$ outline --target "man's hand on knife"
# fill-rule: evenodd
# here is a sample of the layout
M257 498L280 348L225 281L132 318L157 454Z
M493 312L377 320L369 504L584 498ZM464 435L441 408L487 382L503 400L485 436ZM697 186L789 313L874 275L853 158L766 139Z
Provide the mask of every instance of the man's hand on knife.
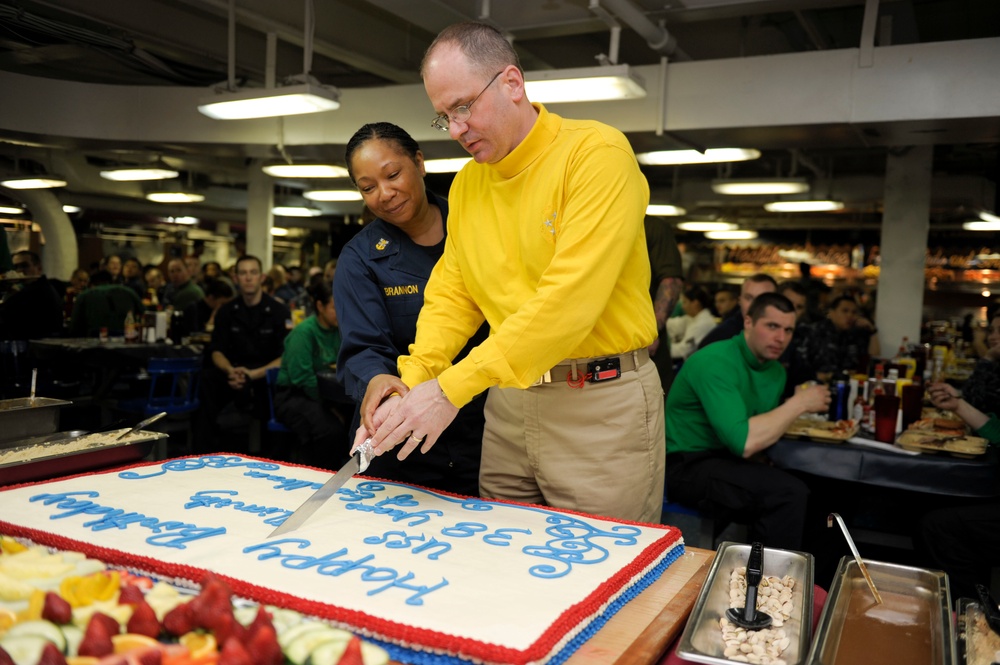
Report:
M422 454L428 452L444 430L455 418L459 410L444 395L436 379L417 385L400 399L390 398L377 409L372 420L377 429L371 437L375 452L380 455L403 443L397 457L402 461L420 445ZM354 446L364 439L365 428L360 428Z

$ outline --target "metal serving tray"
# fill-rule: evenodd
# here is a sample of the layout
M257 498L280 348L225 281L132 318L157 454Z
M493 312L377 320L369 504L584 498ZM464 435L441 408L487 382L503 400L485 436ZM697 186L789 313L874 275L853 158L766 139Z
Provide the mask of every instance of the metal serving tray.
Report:
M724 656L725 645L723 641L719 621L730 606L729 578L733 568L745 568L750 552L750 545L724 541L720 546L680 640L677 651L679 657L696 662L721 665L734 662ZM787 574L796 580L792 598L795 613L782 627L791 639L791 643L781 656L788 665L803 663L808 650L812 621L814 566L814 560L811 554L764 547L763 572L765 577L783 577Z
M42 397L26 398L0 400L0 448L8 447L23 438L55 433L59 426L60 407L72 402Z
M86 432L78 431L63 432L53 435L38 436L20 440L15 446L0 449L0 486L49 479L101 468L107 468L145 458L151 451L157 441L168 436L163 432L142 431L119 442L113 439L125 430L99 434L107 439L107 444L83 449L72 450L68 449L73 441L88 436ZM5 462L4 458L15 457L23 458L16 461ZM24 459L29 453L31 458Z
M948 578L943 572L875 561L863 560L883 601L882 605L877 605L855 560L850 557L843 557L838 567L809 654L808 665L838 665L861 662L871 665L898 665L952 665L957 662Z

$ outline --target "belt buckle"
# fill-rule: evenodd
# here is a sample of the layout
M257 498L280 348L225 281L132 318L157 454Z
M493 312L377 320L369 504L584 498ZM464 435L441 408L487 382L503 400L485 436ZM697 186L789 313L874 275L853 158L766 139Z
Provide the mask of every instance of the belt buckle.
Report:
M551 370L549 370L544 373L533 383L528 387L533 387L552 382L551 375Z

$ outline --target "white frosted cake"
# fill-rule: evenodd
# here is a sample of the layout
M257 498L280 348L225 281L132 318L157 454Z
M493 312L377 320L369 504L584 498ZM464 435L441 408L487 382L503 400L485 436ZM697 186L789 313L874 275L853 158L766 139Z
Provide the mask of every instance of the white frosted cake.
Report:
M0 532L64 549L76 549L111 563L175 577L199 579L207 569L225 576L239 595L320 616L384 644L395 660L411 663L561 663L615 612L659 576L684 551L679 531L669 526L623 522L535 506L448 495L412 486L362 477L353 478L300 529L270 540L269 533L330 477L330 472L230 455L213 455L180 459L14 487L0 491Z

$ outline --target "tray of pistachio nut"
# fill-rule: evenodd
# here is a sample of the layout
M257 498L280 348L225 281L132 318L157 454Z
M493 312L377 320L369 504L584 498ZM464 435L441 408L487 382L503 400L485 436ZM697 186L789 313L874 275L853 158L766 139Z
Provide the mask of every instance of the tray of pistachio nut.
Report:
M224 579L209 573L198 584L189 580L162 580L139 572L114 569L79 552L54 550L0 536L0 663L23 665L281 665L387 665L390 656L379 646L318 619L287 608L260 605L234 597Z

